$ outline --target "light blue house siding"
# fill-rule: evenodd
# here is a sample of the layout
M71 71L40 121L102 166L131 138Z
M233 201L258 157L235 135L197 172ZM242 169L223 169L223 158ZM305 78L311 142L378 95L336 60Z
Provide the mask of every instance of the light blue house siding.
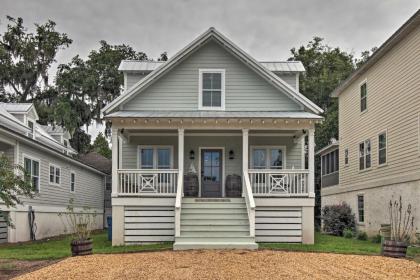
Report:
M286 95L280 92L243 63L216 43L211 41L187 58L159 80L159 82L153 84L142 92L136 95L128 102L124 103L123 110L198 110L199 73L199 69L225 69L226 103L226 111L301 111L302 107Z

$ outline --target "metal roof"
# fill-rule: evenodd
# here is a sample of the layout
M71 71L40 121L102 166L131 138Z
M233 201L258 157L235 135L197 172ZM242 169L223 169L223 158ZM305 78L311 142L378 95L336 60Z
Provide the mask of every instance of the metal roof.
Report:
M11 113L20 112L26 112L32 107L32 103L2 103L2 105L7 111Z
M0 124L4 124L8 126L8 127L12 127L17 130L18 130L23 133L26 133L30 131L28 127L26 126L10 113L6 110L6 103L0 103Z
M118 70L122 71L131 72L151 72L157 68L161 65L165 63L164 61L150 61L128 60L122 60ZM303 65L300 61L268 61L259 63L272 72L305 72L305 69Z
M50 134L61 134L66 132L66 131L63 127L56 125L55 126L49 125L41 125L44 130Z
M118 111L105 116L108 117L139 118L279 118L302 119L322 119L322 117L318 115L312 113L306 112L301 112L285 111L281 112L265 111L267 112L261 111Z
M338 141L331 143L317 151L316 152L315 154L317 155L321 155L328 151L328 152L332 150L335 150L335 148L339 148L339 141Z
M265 62L260 62L260 64L261 64L269 70L273 72L305 72L305 69L303 65L300 61L269 61Z
M331 93L331 97L337 97L353 82L362 75L381 58L413 30L420 25L420 9L409 19L389 38L382 44L362 66L357 69L345 80Z

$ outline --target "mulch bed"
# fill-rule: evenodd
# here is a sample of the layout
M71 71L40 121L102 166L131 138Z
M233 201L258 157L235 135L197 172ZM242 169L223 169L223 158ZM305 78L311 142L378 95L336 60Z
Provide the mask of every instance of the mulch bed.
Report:
M216 250L212 251L170 251L126 254L94 255L82 257L72 257L30 273L21 276L16 279L289 279L416 279L420 279L420 264L404 259L394 259L377 256L344 255L336 254L293 252L287 252L264 250L259 251Z
M41 268L52 264L58 262L56 261L45 260L39 261L24 261L18 260L0 259L0 280L10 279L17 276L34 271Z

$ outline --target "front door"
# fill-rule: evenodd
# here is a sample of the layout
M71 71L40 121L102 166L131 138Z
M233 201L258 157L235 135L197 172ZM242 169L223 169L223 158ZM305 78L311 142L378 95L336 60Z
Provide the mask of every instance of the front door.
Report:
M223 180L222 164L223 158L221 149L202 149L201 152L201 183L202 197L222 197L222 180Z

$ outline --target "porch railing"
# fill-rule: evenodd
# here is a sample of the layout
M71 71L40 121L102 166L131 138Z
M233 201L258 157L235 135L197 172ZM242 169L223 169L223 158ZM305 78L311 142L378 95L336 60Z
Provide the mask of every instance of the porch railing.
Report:
M117 171L118 175L118 195L152 195L175 196L177 191L178 175L178 170L174 169L121 169Z
M250 182L254 196L308 196L308 180L309 170L293 170L271 169L249 169L249 176Z
M245 170L243 173L244 191L244 195L247 208L250 230L250 235L251 237L255 237L255 207L256 209L250 182L248 174Z

